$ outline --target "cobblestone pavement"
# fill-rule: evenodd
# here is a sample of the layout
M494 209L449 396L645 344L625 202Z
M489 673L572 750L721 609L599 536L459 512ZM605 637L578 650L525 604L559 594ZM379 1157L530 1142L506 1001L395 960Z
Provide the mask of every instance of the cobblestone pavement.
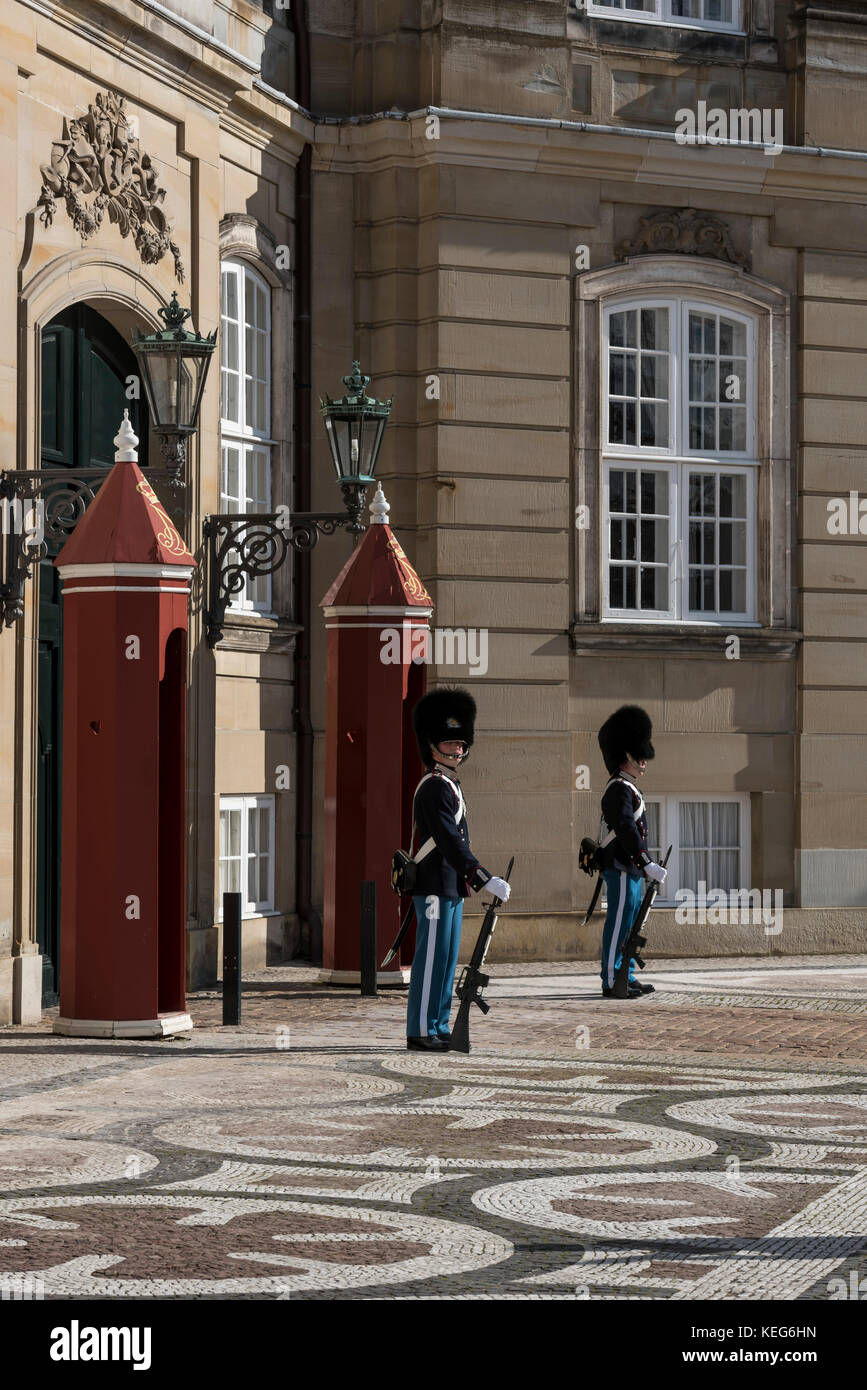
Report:
M474 1013L471 1056L408 1054L403 1047L405 991L386 991L373 1000L318 986L313 967L291 966L262 973L246 982L243 1026L223 1029L217 992L205 991L189 999L196 1029L189 1039L133 1042L55 1038L49 1014L37 1028L0 1030L0 1290L36 1289L47 1298L466 1299L826 1300L849 1296L867 1268L867 958L654 963L655 994L634 1002L602 1001L593 965L494 966L489 1017Z

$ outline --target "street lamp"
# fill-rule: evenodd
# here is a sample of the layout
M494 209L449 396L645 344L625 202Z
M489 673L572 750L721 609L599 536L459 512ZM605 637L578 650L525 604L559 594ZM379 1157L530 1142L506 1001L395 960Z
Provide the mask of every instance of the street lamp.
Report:
M338 483L343 493L346 506L352 517L351 530L363 530L360 519L366 486L375 481L375 471L382 440L393 402L393 396L386 401L365 396L365 389L371 378L362 374L357 359L350 374L341 378L347 389L347 396L334 400L326 393L325 399L320 398L320 407L325 423L326 432Z
M377 460L393 400L381 401L364 395L370 378L361 373L359 362L355 360L352 373L342 379L349 394L335 401L327 395L320 403L338 484L344 496L345 512L338 513L291 512L285 504L274 513L227 513L206 516L203 528L207 558L206 636L210 647L221 641L226 610L232 596L241 592L247 579L274 574L286 560L290 549L308 553L318 542L320 535L330 535L341 529L357 534L367 529L361 519L366 488L374 482Z
M37 564L67 540L108 474L107 468L50 468L0 471L0 621L10 627L24 615L26 583ZM179 305L176 292L168 306L158 309L166 329L146 337L134 331L132 341L154 426L160 435L163 456L169 468L148 470L149 481L182 489L187 436L195 432L203 389L216 341L216 331L207 338L183 329L190 312ZM23 516L32 519L25 526Z
M171 472L170 487L184 487L183 471L185 462L187 437L196 432L201 399L216 341L216 330L206 338L183 327L191 311L181 307L175 290L169 304L158 309L166 328L147 336L133 329L132 345L140 370L154 428L159 435L163 457Z

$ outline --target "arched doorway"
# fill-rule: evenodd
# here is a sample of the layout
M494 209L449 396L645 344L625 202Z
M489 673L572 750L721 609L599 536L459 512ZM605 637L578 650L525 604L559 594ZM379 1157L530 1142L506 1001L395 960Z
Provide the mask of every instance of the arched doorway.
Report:
M114 460L114 437L126 408L140 440L139 457L147 460L147 411L143 402L126 398L127 378L138 374L135 358L129 345L106 319L88 304L76 304L63 311L41 331L41 469L110 469ZM43 1004L57 1003L59 978L61 801L62 609L58 576L52 564L61 544L49 545L49 554L40 565L38 631L37 891L37 939L43 962Z

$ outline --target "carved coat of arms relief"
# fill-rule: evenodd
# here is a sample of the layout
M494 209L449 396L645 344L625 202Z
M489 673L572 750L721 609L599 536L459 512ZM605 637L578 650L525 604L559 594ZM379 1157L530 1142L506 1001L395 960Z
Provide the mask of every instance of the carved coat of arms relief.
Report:
M99 92L83 116L64 119L62 138L52 144L50 163L39 166L43 181L37 206L45 228L52 226L59 199L63 201L70 218L83 243L99 231L106 213L124 237L131 236L144 264L156 264L169 251L173 257L176 276L181 283L185 278L180 252L162 207L167 191L159 185L157 171L149 155L143 152L124 108L124 98L112 92Z

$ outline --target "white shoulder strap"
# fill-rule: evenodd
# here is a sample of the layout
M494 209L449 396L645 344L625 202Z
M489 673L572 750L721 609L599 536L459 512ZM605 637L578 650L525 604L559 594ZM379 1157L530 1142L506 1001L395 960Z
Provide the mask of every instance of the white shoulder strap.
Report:
M622 782L638 793L639 803L633 814L633 818L637 823L645 809L645 802L639 789L626 779L615 775L610 778L606 788L616 781ZM600 838L600 847L604 848L616 838L616 831L609 830L604 839ZM600 825L600 836L603 827L608 828L603 816Z
M461 788L446 777L442 779L447 781L457 795L458 799L458 806L455 816L455 824L459 825L465 814L466 810ZM431 836L420 846L413 858L414 862L418 863L429 855L435 847L435 839ZM414 814L415 797L419 789L426 781L435 776L444 776L441 774L427 773L421 780L416 789L413 800L413 818Z

